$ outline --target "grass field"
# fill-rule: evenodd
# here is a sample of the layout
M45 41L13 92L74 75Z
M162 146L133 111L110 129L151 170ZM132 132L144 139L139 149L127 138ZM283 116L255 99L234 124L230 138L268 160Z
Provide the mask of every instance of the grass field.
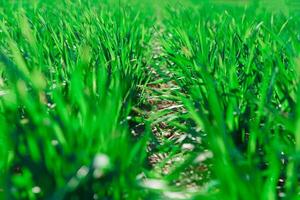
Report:
M0 2L0 199L58 200L97 199L207 199L211 200L300 199L300 8L298 1L222 1L194 0L174 1L103 0L69 1L50 0L4 1Z

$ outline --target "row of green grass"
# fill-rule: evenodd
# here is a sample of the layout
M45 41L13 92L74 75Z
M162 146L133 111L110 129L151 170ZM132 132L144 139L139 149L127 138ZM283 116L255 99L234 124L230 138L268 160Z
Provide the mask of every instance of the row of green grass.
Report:
M146 143L145 138L135 142L131 137L128 122L132 106L138 102L139 88L147 79L145 69L150 59L147 48L150 38L150 26L153 21L151 16L141 15L132 7L126 6L122 7L116 2L83 2L77 1L29 2L5 3L1 10L0 21L1 98L0 109L1 113L0 122L1 131L0 150L1 195L5 199L99 199L105 198L120 199L126 198L135 199L141 195L137 188L136 175L141 172L146 154L145 147Z
M217 192L208 196L218 199L275 199L279 198L292 199L299 199L299 111L299 94L298 90L299 80L299 17L297 12L287 15L279 10L271 12L264 7L260 7L256 4L250 4L247 8L231 5L202 4L200 8L195 6L179 9L175 6L169 9L169 13L163 22L167 30L162 40L166 55L166 59L176 82L182 90L172 95L179 97L187 110L189 118L194 123L186 123L186 129L190 129L193 125L198 131L195 135L200 135L204 144L214 154L211 160L213 176L212 180L216 181ZM189 122L183 114L180 120ZM201 148L199 153L204 152Z

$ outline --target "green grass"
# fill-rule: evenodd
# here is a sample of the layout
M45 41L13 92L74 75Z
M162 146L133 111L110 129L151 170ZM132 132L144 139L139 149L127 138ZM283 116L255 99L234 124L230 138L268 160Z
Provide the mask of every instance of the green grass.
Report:
M204 140L214 154L212 161L213 165L212 169L218 181L220 191L217 195L217 199L276 199L277 193L284 194L286 199L295 199L299 192L298 181L298 139L297 89L298 85L297 70L293 63L299 49L299 39L295 30L298 25L297 16L288 17L281 14L258 12L253 16L254 9L250 7L245 10L238 9L228 6L225 12L219 12L217 7L213 10L208 8L200 11L196 10L190 14L191 9L180 11L176 16L171 10L172 15L166 19L166 26L171 34L170 38L164 38L164 44L169 60L175 64L171 68L182 91L177 94L182 100L196 126L207 135ZM277 188L279 179L285 180L282 190Z
M6 178L4 190L10 191L5 198L28 199L37 199L43 197L58 199L77 197L91 199L95 192L99 197L108 196L121 199L125 193L130 198L134 198L139 192L134 190L136 175L140 172L140 168L134 168L133 164L142 165L146 155L144 138L135 143L130 136L127 120L133 104L137 103L138 86L144 83L146 78L144 68L150 59L145 48L150 38L148 21L129 8L119 9L110 9L107 3L98 7L70 2L58 6L42 3L36 8L26 5L21 8L4 8L4 15L1 21L1 70L3 83L1 90L6 94L1 97L1 152L4 155L1 160L1 171ZM36 196L31 189L38 186L42 191ZM98 159L107 160L104 164L98 163ZM16 13L11 9L18 9Z
M300 135L299 75L300 59L300 22L298 5L293 1L279 1L275 4L256 1L234 3L223 1L145 1L65 1L23 1L12 3L0 2L0 199L210 199L246 200L259 199L299 199ZM156 105L149 103L151 97L173 102L179 108L155 109ZM155 136L153 126L161 132L169 130L180 135L174 139ZM149 162L150 154L167 154L154 167ZM167 173L163 173L167 163L172 163ZM163 49L155 52L158 44ZM159 90L151 85L161 85ZM160 76L152 74L150 68Z

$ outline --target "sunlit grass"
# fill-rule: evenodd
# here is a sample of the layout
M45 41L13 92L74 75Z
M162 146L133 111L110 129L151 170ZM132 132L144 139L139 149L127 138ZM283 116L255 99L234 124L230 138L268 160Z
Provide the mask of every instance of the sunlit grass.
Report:
M0 18L0 199L229 199L299 199L299 157L300 141L299 70L300 46L299 15L293 2L278 1L272 4L255 1L184 1L180 2L102 1L26 1L1 3ZM163 109L156 109L149 98L172 102ZM172 135L176 132L177 136L166 138L155 136L153 126ZM151 154L163 155L154 167L148 162Z

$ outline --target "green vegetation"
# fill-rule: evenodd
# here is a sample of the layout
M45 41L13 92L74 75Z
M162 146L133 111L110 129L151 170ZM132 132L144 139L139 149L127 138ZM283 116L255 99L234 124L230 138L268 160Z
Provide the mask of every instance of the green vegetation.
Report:
M298 199L300 192L300 104L299 78L300 74L300 19L297 1L279 1L273 4L263 1L232 2L228 1L148 1L100 1L96 0L82 1L47 1L0 2L0 199L190 199L250 200L255 199Z

